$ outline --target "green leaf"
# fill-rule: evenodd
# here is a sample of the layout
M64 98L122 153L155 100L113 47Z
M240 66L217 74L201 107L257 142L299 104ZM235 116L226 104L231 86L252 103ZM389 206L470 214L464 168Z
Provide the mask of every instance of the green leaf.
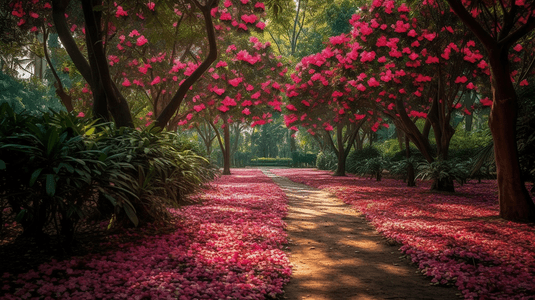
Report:
M124 207L124 209L127 215L134 225L137 227L139 223L139 221L134 208L128 201L126 201Z
M95 131L96 129L97 128L93 127L91 128L85 132L85 135L88 136L92 135Z
M19 223L23 220L25 216L27 211L26 209L22 209L17 215L15 219L16 222Z
M5 170L6 168L6 163L2 160L0 160L0 170Z
M55 196L56 186L55 176L52 174L47 174L46 177L46 194L49 196Z
M48 137L47 146L47 156L50 155L50 154L58 141L59 137L57 131L52 129Z
M99 157L99 158L98 160L102 162L103 162L107 159L108 155L106 153L102 153Z
M40 169L35 170L32 174L30 178L29 185L30 187L34 185L39 176L43 169L42 168L38 168Z

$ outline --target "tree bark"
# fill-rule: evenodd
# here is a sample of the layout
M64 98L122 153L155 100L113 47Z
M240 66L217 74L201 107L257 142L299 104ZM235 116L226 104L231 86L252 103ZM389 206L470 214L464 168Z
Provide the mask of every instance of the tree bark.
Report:
M225 148L223 152L223 175L231 175L230 168L230 131L228 122L225 119L224 124L224 140Z
M415 177L415 170L414 166L412 162L408 162L407 169L407 186L412 187L416 186ZM411 156L410 144L410 140L406 134L405 136L405 145L406 157L408 160Z
M529 194L521 177L521 173L519 164L516 137L517 105L517 97L516 92L512 83L508 76L509 72L507 55L508 51L502 48L500 57L496 55L490 57L492 90L494 99L489 119L489 125L493 136L498 186L498 193L500 208L500 216L506 220L519 221L535 221L535 205Z
M217 5L219 1L215 0L207 1L207 4L203 6L197 0L192 0L199 9L201 10L205 20L205 23L209 45L209 51L207 56L203 62L199 66L189 77L185 79L167 106L163 110L155 121L155 125L161 128L165 128L167 124L179 108L190 87L195 83L217 58L217 43L211 14L211 10L214 5Z
M102 14L101 10L94 9L94 7L101 6L102 0L93 0L91 1L82 1L82 6L84 15L86 32L87 48L90 59L90 63L94 79L93 83L97 83L97 77L99 81L107 101L107 106L113 117L117 127L134 127L129 107L125 99L120 95L111 78L107 61L102 42L101 13ZM102 99L94 99L99 102ZM98 73L98 76L93 73Z

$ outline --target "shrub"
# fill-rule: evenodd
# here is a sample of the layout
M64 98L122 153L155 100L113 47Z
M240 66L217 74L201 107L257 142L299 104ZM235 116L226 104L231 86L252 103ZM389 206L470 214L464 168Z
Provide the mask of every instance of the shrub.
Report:
M128 219L137 226L141 222L165 221L169 219L168 206L176 207L188 195L199 191L203 184L215 178L216 171L205 158L196 153L191 144L184 143L182 138L173 133L161 133L152 128L141 131L125 128L116 129L112 124L98 124L65 112L44 114L40 117L34 117L24 112L16 113L8 104L0 105L0 201L0 207L7 217L15 219L21 224L25 235L47 239L43 229L52 224L64 238L65 246L69 248L77 224L95 216L109 221L111 226L118 220Z
M348 156L346 163L346 170L350 173L358 173L357 169L364 164L366 160L379 157L382 155L376 148L370 146L363 149L359 150L352 151Z
M433 180L438 181L449 180L453 180L457 181L461 185L465 183L470 173L470 169L465 165L458 160L437 160L431 163L423 161L418 164L417 170L417 174L416 178L419 178L423 180Z
M295 151L291 153L292 157L292 162L294 167L307 166L314 166L316 163L317 158L317 154L311 153L303 153Z
M377 181L381 181L382 177L383 170L385 170L388 166L388 162L381 157L376 157L364 160L355 170L355 174L365 176L369 175L371 178L375 177Z
M291 158L272 158L263 157L259 158L251 159L251 165L254 166L291 166L292 160Z
M408 168L412 165L415 171L417 168L418 164L423 163L424 161L423 157L419 156L412 155L411 157L398 160L392 160L388 163L387 168L390 174L394 176L397 176L401 178L407 178Z
M338 160L336 154L332 152L319 152L316 159L316 168L320 169L321 170L336 170L338 164Z

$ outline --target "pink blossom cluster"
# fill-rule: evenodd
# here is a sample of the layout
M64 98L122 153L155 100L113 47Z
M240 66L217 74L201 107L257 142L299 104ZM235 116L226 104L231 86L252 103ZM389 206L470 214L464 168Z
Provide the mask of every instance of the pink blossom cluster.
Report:
M176 229L173 233L147 237L137 242L121 245L121 250L113 253L91 255L42 264L39 268L17 276L6 273L1 278L2 293L6 293L1 299L197 299L262 299L279 295L291 274L288 256L280 249L287 241L282 218L287 214L287 200L285 194L267 177L258 170L233 170L233 176L225 176L214 182L213 188L198 196L202 203L171 211L177 216Z
M471 183L456 188L457 194L441 194L429 193L430 182L419 182L419 188L408 187L402 182L390 179L384 179L380 182L352 176L342 177L333 177L329 172L306 169L282 169L271 171L278 175L287 177L291 180L327 190L365 214L368 220L384 235L402 244L400 249L419 267L423 274L432 277L432 284L455 285L466 299L532 299L535 293L535 231L531 225L508 222L498 218L497 187L495 181L485 181L481 184Z

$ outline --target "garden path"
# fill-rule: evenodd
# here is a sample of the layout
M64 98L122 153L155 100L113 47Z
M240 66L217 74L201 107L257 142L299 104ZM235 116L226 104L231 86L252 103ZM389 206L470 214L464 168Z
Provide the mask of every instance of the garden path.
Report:
M458 299L457 290L451 287L431 286L430 281L418 272L416 266L410 264L408 259L401 257L399 246L380 235L366 220L364 216L330 194L315 188L293 182L286 178L275 175L266 168L262 168L263 172L282 188L289 198L289 212L286 218L290 257L293 268L291 281L285 288L285 293L282 299L319 299L323 300L366 299Z

